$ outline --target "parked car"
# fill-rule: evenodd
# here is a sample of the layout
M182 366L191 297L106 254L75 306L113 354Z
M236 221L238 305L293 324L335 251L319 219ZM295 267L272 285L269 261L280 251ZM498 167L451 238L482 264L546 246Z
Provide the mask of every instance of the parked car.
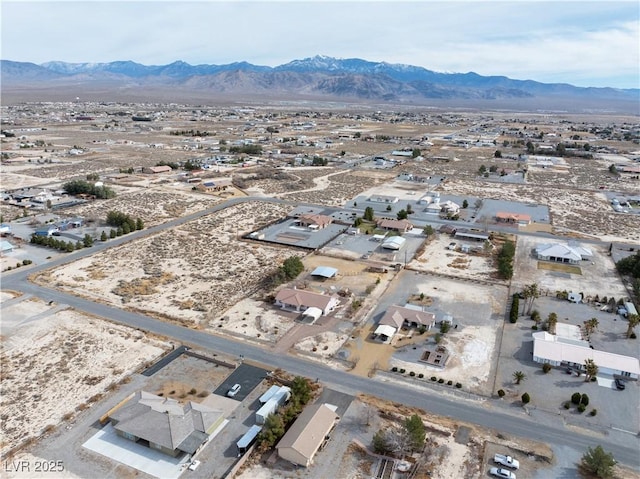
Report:
M197 460L193 460L195 461L192 461L188 468L190 470L195 471L198 467L200 465L201 461Z
M227 393L228 398L229 397L235 397L241 388L241 385L239 384L235 384L232 388L231 387Z
M506 469L494 467L492 467L489 472L492 476L500 478L509 479L516 479L516 475L512 472Z
M514 469L519 469L519 461L513 458L512 456L508 455L499 454L495 454L494 458L494 462L503 466L508 467Z
M625 383L623 380L619 379L616 379L614 380L616 388L619 390L624 390L626 387Z

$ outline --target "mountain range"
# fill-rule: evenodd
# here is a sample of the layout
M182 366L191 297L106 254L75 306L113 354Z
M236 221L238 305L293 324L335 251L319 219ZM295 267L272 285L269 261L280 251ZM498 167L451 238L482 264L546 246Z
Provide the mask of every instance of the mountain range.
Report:
M154 95L163 98L171 94L181 98L190 93L196 98L253 98L381 103L408 105L451 104L462 101L494 104L533 105L582 104L582 108L616 109L615 105L624 105L632 112L638 111L639 89L586 88L563 84L550 84L529 80L517 80L502 76L482 76L475 73L440 73L417 66L368 61L360 59L341 59L318 55L273 67L254 65L244 61L221 65L193 65L180 61L164 65L145 65L130 61L118 61L106 63L72 63L53 61L41 64L0 60L3 97L12 92L40 94L48 97L55 91L64 91L67 96L71 90L88 96L116 94L150 98Z

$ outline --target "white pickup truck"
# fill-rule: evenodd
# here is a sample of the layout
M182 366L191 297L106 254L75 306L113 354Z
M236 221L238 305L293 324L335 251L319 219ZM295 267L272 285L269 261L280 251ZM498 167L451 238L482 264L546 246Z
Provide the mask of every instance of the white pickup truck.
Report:
M494 462L503 466L508 467L514 469L519 469L519 461L508 455L499 454L495 454L494 458Z

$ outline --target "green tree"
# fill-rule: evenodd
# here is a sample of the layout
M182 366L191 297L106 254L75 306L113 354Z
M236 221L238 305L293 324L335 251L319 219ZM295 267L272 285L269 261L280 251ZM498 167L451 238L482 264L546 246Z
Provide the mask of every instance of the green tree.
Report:
M430 236L434 234L435 233L434 228L430 225L426 225L423 229L423 234L425 234L425 236Z
M587 340L589 340L593 332L598 329L599 323L598 319L594 317L584 323L585 330L587 338Z
M502 152L500 150L496 150L494 153L494 157L497 158L502 158Z
M636 314L629 314L627 319L628 323L628 328L626 334L627 338L631 338L633 336L634 332L634 328L640 324L640 315Z
M611 174L616 175L616 176L619 175L618 171L615 165L616 164L611 164L608 170Z
M285 431L285 426L280 415L276 414L270 414L265 420L262 431L259 433L258 441L265 450L273 446L284 433Z
M367 206L364 211L363 218L364 220L369 221L373 221L374 219L374 211L372 207L368 206Z
M117 237L117 233L115 229L110 229L109 236L110 239L113 239Z
M535 153L535 145L530 141L529 140L526 144L527 152L528 154L532 154Z
M587 382L597 375L598 371L598 367L593 360L594 359L586 359L584 364L585 372L585 381Z
M387 435L385 431L381 429L376 432L373 437L372 442L372 446L373 450L376 454L387 455L391 453L392 449L391 444Z
M304 377L296 376L292 382L291 387L291 391L292 397L294 397L298 400L301 405L307 404L311 398L312 391L311 386L308 379Z
M580 466L586 472L597 475L596 477L605 479L613 477L614 469L616 462L612 454L605 451L600 445L599 445L594 448L589 447L586 453L582 456Z
M125 222L122 226L122 231L125 235L130 233L131 232L131 228L129 223Z
M465 199L462 204L462 208L465 209L467 209L469 205L468 201Z
M106 232L104 229L101 234L100 240L103 242L107 241L108 237Z
M405 419L403 426L407 433L409 437L410 442L409 447L414 451L420 450L424 445L426 434L425 426L421 418L416 413L410 417Z
M518 385L522 382L526 380L526 375L524 372L520 371L515 371L512 376L513 376L514 380L516 385Z
M556 328L558 320L558 316L555 312L551 312L548 316L547 321L547 328L550 334L556 334Z
M304 269L304 265L298 256L292 256L286 259L285 259L282 266L281 265L281 269L284 274L286 279L289 280L295 279Z
M88 248L89 247L93 246L94 242L93 238L91 235L87 234L85 234L83 240L83 246Z
M421 155L421 150L418 148L414 148L412 151L412 158L416 158Z
M407 204L406 210L407 214L412 214L414 212L412 208L411 204Z
M539 288L537 283L531 283L533 284L526 285L523 289L523 295L525 300L524 309L526 310L526 314L531 314L531 313L535 300L539 298L540 294Z
M522 403L525 405L529 403L530 401L530 396L526 391L521 397Z
M397 214L397 218L398 220L402 220L407 219L408 215L408 213L405 209L401 209Z
M136 220L136 230L143 230L145 225L142 219L138 217Z
M392 211L392 209L393 209L391 205L389 204L388 206L387 204L386 211Z
M485 165L483 164L479 167L479 169L478 171L480 175L485 175L483 174L487 172L487 169Z

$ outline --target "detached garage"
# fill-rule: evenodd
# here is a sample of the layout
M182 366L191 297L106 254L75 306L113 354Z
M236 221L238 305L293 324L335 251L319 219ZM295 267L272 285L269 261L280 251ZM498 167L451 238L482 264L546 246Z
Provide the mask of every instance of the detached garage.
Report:
M329 439L329 435L339 418L335 411L330 408L328 404L316 404L307 407L299 416L291 427L282 438L276 447L278 454L281 458L298 465L305 467L309 467L313 462L313 458L318 451L325 443Z

